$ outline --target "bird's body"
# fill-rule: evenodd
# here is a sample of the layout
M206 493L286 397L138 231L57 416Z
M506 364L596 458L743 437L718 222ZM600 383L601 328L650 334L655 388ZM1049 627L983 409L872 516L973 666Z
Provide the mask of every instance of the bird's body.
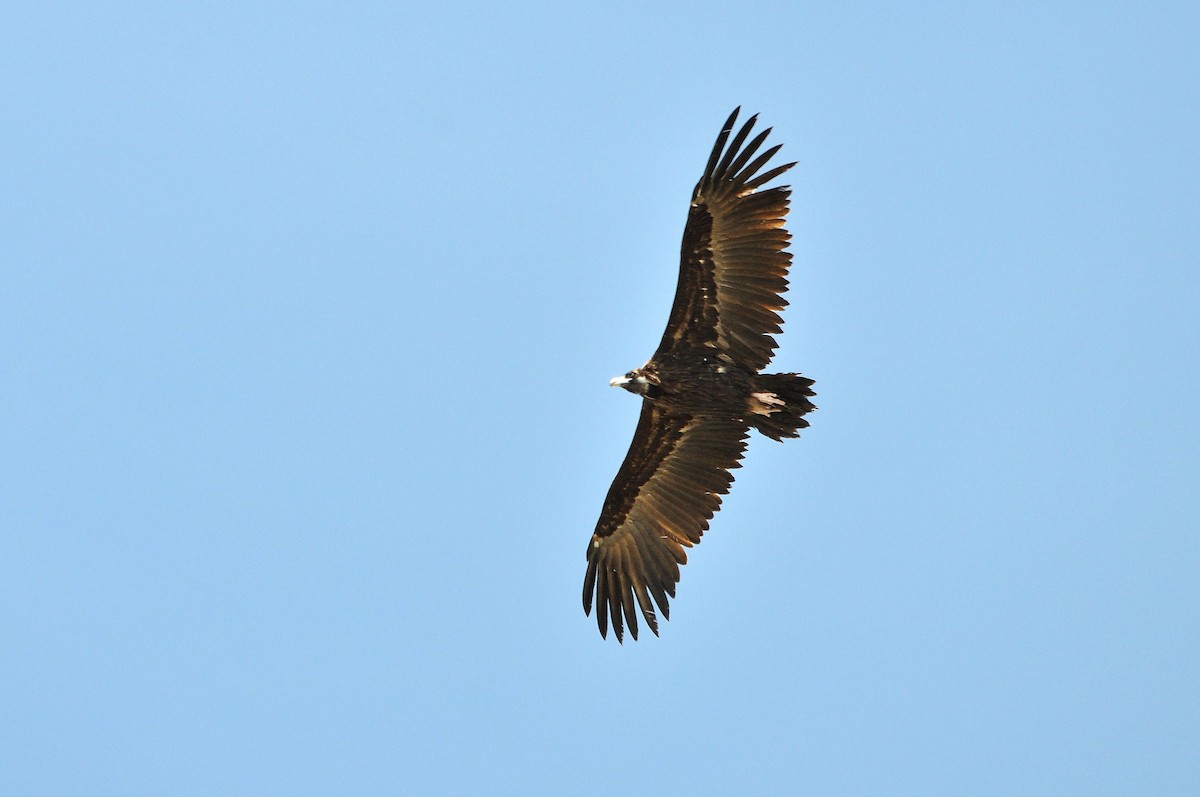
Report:
M732 417L741 414L753 383L753 376L737 365L724 362L710 349L666 353L632 373L645 377L656 388L647 398L679 411L709 414L728 414ZM636 387L630 392L641 392Z
M657 635L656 605L666 618L688 547L697 544L733 480L730 471L739 466L751 427L775 440L797 436L812 408L812 380L797 374L761 374L773 354L779 326L790 256L785 250L790 236L783 227L788 205L786 187L758 188L795 164L759 171L780 147L754 157L770 129L743 146L756 120L752 117L725 148L738 113L736 109L724 126L694 194L684 235L678 287L667 328L656 353L645 365L610 382L643 397L642 414L631 447L609 491L587 553L588 564L583 593L584 610L590 614L595 596L599 629L606 636L610 618L620 641L626 625L637 639L637 609Z

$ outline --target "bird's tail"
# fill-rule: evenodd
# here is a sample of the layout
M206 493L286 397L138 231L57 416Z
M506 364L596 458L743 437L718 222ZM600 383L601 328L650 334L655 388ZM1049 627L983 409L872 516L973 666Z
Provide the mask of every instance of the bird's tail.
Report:
M778 441L784 438L799 437L799 429L807 427L809 423L803 416L817 408L809 399L816 394L812 391L813 380L799 374L786 373L782 374L760 374L755 377L755 386L749 400L749 412L747 419L761 433Z

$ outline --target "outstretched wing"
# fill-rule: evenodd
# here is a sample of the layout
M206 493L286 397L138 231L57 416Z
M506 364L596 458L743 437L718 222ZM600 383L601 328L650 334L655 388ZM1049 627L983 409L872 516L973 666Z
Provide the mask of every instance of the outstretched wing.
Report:
M790 191L786 186L758 190L762 185L793 167L793 162L760 172L782 145L776 145L754 157L772 129L768 128L745 144L758 116L752 116L729 142L729 138L740 109L735 109L718 136L702 178L695 188L682 243L680 272L676 295L667 327L655 357L684 348L711 346L724 353L744 369L757 372L769 362L777 345L772 335L781 332L781 319L777 312L788 304L781 296L786 290L791 255L785 250L791 237L784 227Z
M680 566L688 561L684 549L697 544L733 481L730 470L738 467L746 446L747 424L727 418L673 414L660 408L654 401L644 400L638 427L626 457L606 497L602 513L587 549L588 564L583 591L584 612L590 614L595 596L599 631L606 637L610 617L619 641L627 624L634 639L639 635L636 612L639 607L651 631L658 633L655 603L665 618L669 618L668 596L674 597Z

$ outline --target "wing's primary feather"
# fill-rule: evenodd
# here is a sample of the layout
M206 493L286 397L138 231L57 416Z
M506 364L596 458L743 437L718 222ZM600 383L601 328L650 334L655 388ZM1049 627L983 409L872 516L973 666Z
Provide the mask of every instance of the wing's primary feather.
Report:
M680 272L672 313L655 357L683 348L706 346L717 349L746 370L759 372L770 360L777 345L773 336L781 331L779 311L788 303L780 296L788 289L786 276L792 258L786 250L790 237L784 226L790 192L785 186L756 190L796 164L790 163L759 173L779 149L779 144L754 157L771 131L768 127L743 147L758 117L752 116L730 140L738 113L736 109L724 125L711 153L706 170L695 188L681 248Z
M589 543L583 597L584 610L590 614L595 597L599 629L605 637L610 619L620 641L627 625L634 640L638 636L637 609L655 635L658 631L656 609L669 618L669 597L674 597L680 566L688 561L684 549L698 543L734 479L729 471L737 467L746 447L747 424L724 417L694 416L665 412L651 400L645 400L637 430L627 455L607 495L598 525Z

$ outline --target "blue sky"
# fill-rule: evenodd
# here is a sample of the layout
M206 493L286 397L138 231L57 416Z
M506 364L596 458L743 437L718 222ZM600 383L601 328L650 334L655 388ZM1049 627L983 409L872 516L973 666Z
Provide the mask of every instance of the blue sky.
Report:
M1200 376L1200 63L1196 4L884 5L616 3L580 9L445 2L420 10L393 4L10 4L0 11L0 418L0 598L4 632L0 790L10 794L813 794L1200 794ZM730 498L686 568L663 637L605 643L579 606L586 542L637 421L638 401L606 383L652 353L670 308L687 199L722 121L739 104L774 127L792 169L794 284L776 367L814 376L820 409L801 441L755 439Z

